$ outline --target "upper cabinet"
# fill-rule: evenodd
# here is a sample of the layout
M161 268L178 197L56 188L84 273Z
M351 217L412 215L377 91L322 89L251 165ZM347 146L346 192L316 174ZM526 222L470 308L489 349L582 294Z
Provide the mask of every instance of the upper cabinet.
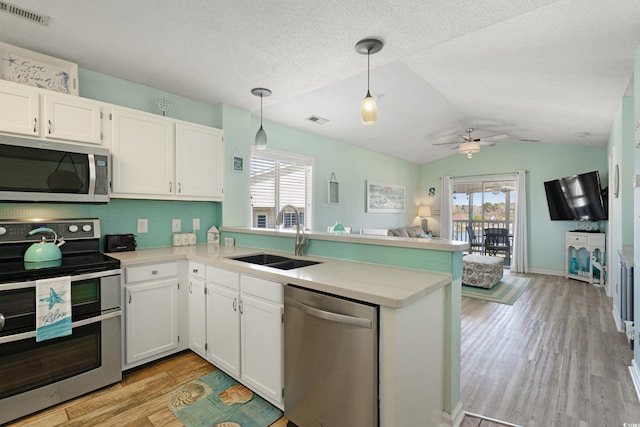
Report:
M184 122L148 113L122 108L113 108L110 115L112 121L111 132L112 166L112 198L127 198L181 200L219 201L223 200L223 132L217 129Z
M75 96L56 93L0 80L0 133L29 137L41 140L57 140L94 145L102 143L101 122L101 103Z

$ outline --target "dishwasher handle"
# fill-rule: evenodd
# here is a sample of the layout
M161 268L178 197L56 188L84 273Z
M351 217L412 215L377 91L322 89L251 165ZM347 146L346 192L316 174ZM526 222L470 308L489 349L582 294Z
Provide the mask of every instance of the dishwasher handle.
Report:
M285 304L289 304L299 309L305 313L311 316L326 320L370 329L372 328L372 321L369 319L352 316L321 310L304 304L294 299L286 297L285 300Z

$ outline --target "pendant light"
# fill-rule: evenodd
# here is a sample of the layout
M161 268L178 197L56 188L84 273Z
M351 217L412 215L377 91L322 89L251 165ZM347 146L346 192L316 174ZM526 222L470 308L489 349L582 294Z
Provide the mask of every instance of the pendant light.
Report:
M367 55L367 93L361 104L361 115L363 124L370 125L375 124L377 119L377 106L375 100L371 95L369 86L370 80L370 55L377 53L383 48L383 42L378 39L363 39L356 44L355 47L356 52Z
M271 90L264 88L253 88L251 91L252 94L256 96L260 96L260 102L261 100L260 109L260 127L257 132L255 138L255 148L259 150L264 150L267 146L267 137L266 133L263 128L262 121L262 98L266 97L271 95Z

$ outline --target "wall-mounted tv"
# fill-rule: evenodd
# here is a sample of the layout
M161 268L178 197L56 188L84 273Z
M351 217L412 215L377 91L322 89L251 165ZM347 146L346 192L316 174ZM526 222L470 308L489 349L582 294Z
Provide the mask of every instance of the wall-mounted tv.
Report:
M545 189L550 216L551 220L576 220L595 221L607 219L607 207L605 203L602 190L598 171L594 171L545 182Z

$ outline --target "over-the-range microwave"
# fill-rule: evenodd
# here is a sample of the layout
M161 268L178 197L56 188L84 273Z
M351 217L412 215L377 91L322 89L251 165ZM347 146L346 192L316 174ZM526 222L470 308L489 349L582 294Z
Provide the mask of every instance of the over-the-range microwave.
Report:
M108 149L97 147L0 136L0 201L78 202L91 203L107 203L109 199L110 156Z

